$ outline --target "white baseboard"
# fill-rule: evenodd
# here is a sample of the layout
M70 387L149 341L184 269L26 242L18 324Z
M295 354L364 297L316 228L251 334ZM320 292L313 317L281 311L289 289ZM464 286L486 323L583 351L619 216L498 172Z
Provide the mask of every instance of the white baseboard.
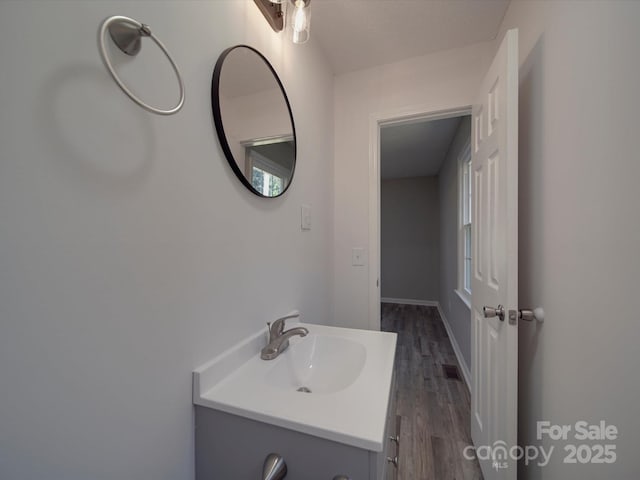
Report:
M448 335L451 344L461 369L466 384L469 391L471 391L471 378L469 368L466 363L463 356L459 346L452 331L448 321L442 310L441 305L437 302L437 308Z
M402 299L396 298L382 297L380 302L385 303L402 304L413 305L430 306L437 307L439 302L435 301L423 300L411 299Z

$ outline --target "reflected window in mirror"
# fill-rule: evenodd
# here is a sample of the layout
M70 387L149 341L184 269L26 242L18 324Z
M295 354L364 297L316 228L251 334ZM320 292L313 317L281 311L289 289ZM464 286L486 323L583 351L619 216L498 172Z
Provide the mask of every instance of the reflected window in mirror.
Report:
M285 190L295 163L295 145L291 136L257 140L241 142L245 149L245 177L250 179L252 186L264 196L271 197L281 195Z

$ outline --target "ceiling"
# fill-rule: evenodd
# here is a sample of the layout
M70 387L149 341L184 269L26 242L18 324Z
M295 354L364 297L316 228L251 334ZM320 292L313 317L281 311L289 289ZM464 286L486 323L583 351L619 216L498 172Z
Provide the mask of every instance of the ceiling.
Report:
M444 160L462 117L443 119L390 126L381 128L380 142L381 178L387 179L437 175Z
M509 0L313 0L311 4L311 37L321 45L336 75L337 74L394 62L408 58L494 39L497 34L499 26L509 4Z

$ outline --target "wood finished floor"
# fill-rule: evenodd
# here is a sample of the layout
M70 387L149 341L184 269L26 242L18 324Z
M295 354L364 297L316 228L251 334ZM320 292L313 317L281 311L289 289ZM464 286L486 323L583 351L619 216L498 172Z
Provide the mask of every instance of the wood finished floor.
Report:
M472 444L470 434L470 397L459 366L437 308L433 307L382 303L382 330L398 333L395 370L396 376L396 410L401 419L401 431L398 480L483 480L478 462L466 460L463 455L464 447ZM445 379L442 364L457 365L460 372L461 380Z

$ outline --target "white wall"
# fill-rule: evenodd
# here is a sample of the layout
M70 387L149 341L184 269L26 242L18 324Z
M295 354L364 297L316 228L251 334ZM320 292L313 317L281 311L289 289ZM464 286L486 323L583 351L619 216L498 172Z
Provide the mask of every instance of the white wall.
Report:
M440 306L452 331L455 341L459 347L468 371L470 371L471 353L470 349L471 339L471 318L470 309L455 291L459 286L460 252L459 248L460 218L460 191L459 158L462 151L469 142L471 135L471 125L470 116L466 116L461 119L460 124L438 175L440 234L440 261L439 298Z
M358 246L369 250L369 124L371 116L390 113L399 115L419 108L427 112L471 105L479 81L490 59L492 43L484 43L345 74L335 78L335 100L334 213L335 217L334 260L334 318L337 325L368 329L369 283L368 285L370 259L366 268L351 266L351 249Z
M440 245L440 227L438 193L438 179L435 175L409 178L387 179L381 180L381 221L380 225L381 235L381 294L383 298L436 301L439 295Z
M277 316L298 307L309 322L327 323L331 314L332 196L333 79L314 42L295 47L281 35L274 34L251 1L189 2L108 1L30 2L0 1L0 477L4 479L193 479L194 438L190 371ZM224 47L244 42L261 49L280 74L292 104L299 139L296 177L285 197L266 201L246 191L229 168L215 136L210 103L210 82L215 61ZM185 78L187 97L184 109L173 117L160 117L145 112L123 95L102 66L95 41L100 21L112 14L130 15L149 24L175 57ZM141 57L124 63L133 88L150 100L171 103L178 90L172 78L156 74L162 59L146 39ZM313 205L313 230L300 232L300 206L303 202Z
M640 2L611 1L585 2L512 2L510 6L500 31L518 26L520 34L519 158L520 164L519 239L519 294L521 307L543 306L547 316L543 326L520 324L519 412L520 444L537 444L535 426L538 419L568 425L582 419L594 423L603 420L618 427L621 436L615 442L591 442L617 444L617 463L610 465L564 465L564 444L577 442L542 442L546 447L557 446L550 466L523 469L519 479L631 479L640 477L639 357L638 279L640 272L640 246L638 126L640 71L640 28Z

